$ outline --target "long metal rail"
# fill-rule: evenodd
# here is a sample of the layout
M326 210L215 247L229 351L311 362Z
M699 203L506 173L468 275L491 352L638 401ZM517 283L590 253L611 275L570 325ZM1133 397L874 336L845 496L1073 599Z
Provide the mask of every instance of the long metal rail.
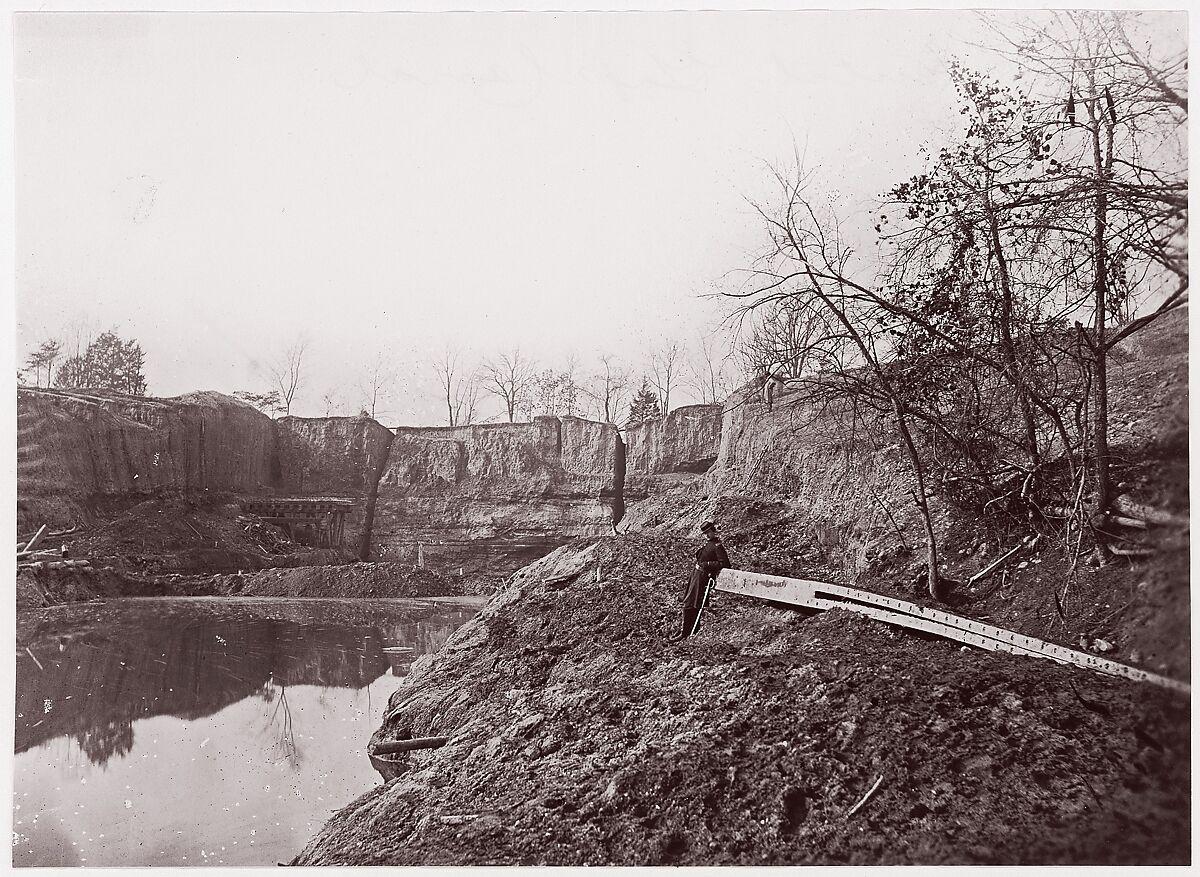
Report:
M808 580L768 575L740 570L727 569L721 571L716 581L716 590L821 610L840 608L855 612L895 625L923 631L988 650L1045 658L1111 675L1158 685L1191 696L1189 684L1110 660L942 611L895 598L843 586Z

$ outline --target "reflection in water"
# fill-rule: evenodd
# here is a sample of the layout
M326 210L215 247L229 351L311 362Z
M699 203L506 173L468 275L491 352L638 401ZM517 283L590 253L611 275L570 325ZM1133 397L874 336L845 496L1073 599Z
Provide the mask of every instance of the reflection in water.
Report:
M24 623L17 646L14 864L35 865L75 862L65 849L90 851L81 864L269 864L290 858L334 809L349 802L376 781L363 751L390 693L401 681L390 667L405 667L418 655L437 650L457 627L474 614L476 606L408 601L135 600L71 607L40 613L34 630ZM247 817L243 806L254 812L249 835L241 838ZM72 837L65 847L59 836L65 831Z

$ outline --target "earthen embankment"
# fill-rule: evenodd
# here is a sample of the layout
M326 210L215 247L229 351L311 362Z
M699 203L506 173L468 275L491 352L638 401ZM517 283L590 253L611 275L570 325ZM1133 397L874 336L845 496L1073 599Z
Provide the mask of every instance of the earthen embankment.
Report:
M17 529L30 530L42 525L67 526L85 516L96 502L142 497L165 490L187 492L226 491L256 493L271 487L276 428L270 419L253 408L221 394L204 391L162 400L97 391L65 391L19 388L17 395Z

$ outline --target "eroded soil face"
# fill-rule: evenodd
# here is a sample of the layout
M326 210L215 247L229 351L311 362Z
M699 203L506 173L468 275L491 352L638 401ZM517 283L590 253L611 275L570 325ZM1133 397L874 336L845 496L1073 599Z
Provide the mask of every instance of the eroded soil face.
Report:
M404 727L416 736L449 735L447 746L410 755L400 773L340 811L295 861L299 864L616 864L1185 863L1190 861L1189 701L1167 691L1038 660L966 649L836 610L813 616L721 594L698 635L678 645L668 644L693 543L664 537L629 536L579 541L515 575L475 620L456 632L442 652L417 664L375 740L392 738Z

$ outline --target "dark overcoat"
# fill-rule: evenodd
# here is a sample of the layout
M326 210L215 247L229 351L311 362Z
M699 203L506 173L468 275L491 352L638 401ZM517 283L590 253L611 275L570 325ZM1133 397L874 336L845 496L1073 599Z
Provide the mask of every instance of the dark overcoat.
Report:
M684 607L696 608L701 606L710 578L715 578L719 571L731 566L726 550L718 537L713 536L697 551L695 567L689 577L684 599Z

